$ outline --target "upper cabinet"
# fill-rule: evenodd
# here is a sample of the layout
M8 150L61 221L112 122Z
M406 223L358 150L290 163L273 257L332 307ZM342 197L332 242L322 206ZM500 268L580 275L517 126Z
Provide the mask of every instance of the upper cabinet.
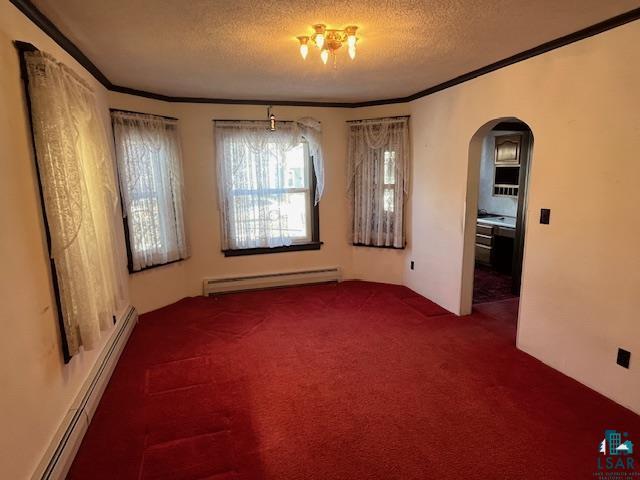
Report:
M521 134L513 134L509 135L495 136L495 166L520 166L520 159L522 136Z
M502 196L517 197L519 185L520 163L522 141L523 137L521 133L495 136L495 158L493 196Z

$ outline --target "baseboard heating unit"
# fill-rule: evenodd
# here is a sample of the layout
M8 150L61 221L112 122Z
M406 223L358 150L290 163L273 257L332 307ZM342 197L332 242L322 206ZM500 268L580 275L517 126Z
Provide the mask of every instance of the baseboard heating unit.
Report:
M341 281L341 272L339 267L328 267L325 268L286 272L214 278L208 278L203 280L203 295L208 296L223 293L237 292L239 291L264 289L287 286L324 283L337 282Z
M40 463L31 477L32 480L62 480L66 477L73 460L118 360L137 321L138 317L137 312L130 306L116 325L115 330L98 358L76 398L51 442Z

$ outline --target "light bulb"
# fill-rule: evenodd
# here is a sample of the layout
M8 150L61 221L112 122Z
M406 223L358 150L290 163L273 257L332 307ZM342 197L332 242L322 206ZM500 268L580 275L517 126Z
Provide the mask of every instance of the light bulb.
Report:
M348 53L352 61L353 59L354 61L356 54L356 49L355 45L353 46L350 45L348 48Z
M357 41L356 33L357 27L358 26L349 26L345 28L345 31L347 35L347 43L349 47L351 47L355 48Z
M325 37L324 35L326 30L326 26L323 24L317 24L313 26L313 28L315 32L313 36L313 39L318 49L322 50L323 47L325 42Z
M308 45L309 37L307 36L300 36L298 37L297 37L300 43L300 53L303 59L303 60L307 58L308 52Z
M323 63L325 66L328 60L329 54L328 50L324 49L321 52L320 56Z

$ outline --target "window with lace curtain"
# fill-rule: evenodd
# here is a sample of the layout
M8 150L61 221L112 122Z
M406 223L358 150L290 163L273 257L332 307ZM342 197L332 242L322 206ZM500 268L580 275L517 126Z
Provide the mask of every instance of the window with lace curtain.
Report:
M44 221L50 256L52 277L61 331L62 348L65 362L78 352L100 346L101 332L112 327L127 301L125 272L121 265L124 255L118 230L119 205L114 165L102 111L91 86L71 69L47 53L39 51L29 44L20 44L23 75L29 99L29 108Z
M318 136L318 129L311 129L295 122L279 122L277 131L269 131L265 122L241 122L217 121L216 126L216 139L219 193L222 229L222 249L226 256L260 253L270 253L291 250L319 249L318 206L318 185L321 181L322 167Z
M153 115L111 110L125 219L125 228L128 246L129 271L134 272L184 259L188 256L182 208L182 165L177 119Z
M348 189L351 201L353 244L357 246L369 246L393 248L404 248L404 205L409 183L409 130L408 117L396 117L349 122L348 170Z

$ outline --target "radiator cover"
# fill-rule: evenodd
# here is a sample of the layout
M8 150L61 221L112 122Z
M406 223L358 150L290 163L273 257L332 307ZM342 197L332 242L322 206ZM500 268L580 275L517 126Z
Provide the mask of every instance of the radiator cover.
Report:
M341 281L341 272L339 267L327 267L322 268L297 271L270 273L250 275L238 275L230 277L206 278L203 282L203 295L207 296L224 293L272 288L286 286L335 282Z

